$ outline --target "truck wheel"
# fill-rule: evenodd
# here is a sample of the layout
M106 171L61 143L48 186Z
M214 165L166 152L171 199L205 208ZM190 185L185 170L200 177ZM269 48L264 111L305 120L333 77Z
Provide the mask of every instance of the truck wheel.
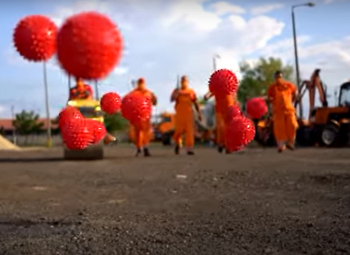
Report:
M327 124L322 130L320 136L320 145L322 145L328 147L332 147L336 145L337 143L340 131L340 128L337 126L333 124Z
M162 139L162 143L164 146L168 146L172 144L172 136L169 134L163 134Z

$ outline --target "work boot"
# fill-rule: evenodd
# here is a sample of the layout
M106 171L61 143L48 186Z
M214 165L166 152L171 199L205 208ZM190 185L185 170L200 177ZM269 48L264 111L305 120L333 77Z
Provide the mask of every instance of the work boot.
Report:
M151 155L148 148L145 148L143 149L144 157L150 157Z
M296 150L295 149L294 145L288 144L287 143L286 148L292 151Z
M174 151L176 155L179 155L180 147L179 145L176 145Z
M218 146L218 149L217 149L219 153L222 153L224 149L224 147L222 146Z
M191 151L187 151L187 155L195 155L194 151L190 150Z
M138 157L141 152L142 152L140 148L137 148L135 156Z
M116 142L117 140L115 137L109 134L108 134L104 137L103 141L104 145L108 145L113 142Z
M286 148L284 145L283 147L279 147L277 151L279 152L277 153L282 153L285 149Z
M226 149L225 148L225 153L228 154L232 154L232 152L230 150Z

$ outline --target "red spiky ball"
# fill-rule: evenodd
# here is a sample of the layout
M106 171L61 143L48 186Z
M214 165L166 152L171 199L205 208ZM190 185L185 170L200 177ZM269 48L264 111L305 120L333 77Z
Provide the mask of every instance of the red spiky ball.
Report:
M116 113L120 110L121 106L121 98L118 93L113 92L109 92L109 93L104 94L101 99L101 106L102 110L108 114L112 114Z
M231 71L227 69L222 69L215 71L211 76L209 80L209 89L215 96L219 97L223 97L227 95L230 95L236 92L238 88L238 80L235 74Z
M256 97L258 98L253 98L248 100L246 103L246 109L248 116L254 119L259 119L268 113L268 109L267 105L264 99L260 97Z
M61 110L61 111L59 114L58 119L58 123L60 130L64 129L66 126L68 123L69 125L72 120L80 120L84 119L83 115L80 112L76 107L70 106L68 106Z
M126 95L122 100L121 111L124 118L128 120L131 124L137 127L141 127L144 123L149 121L151 117L152 106L150 98L137 94L129 93L131 94Z
M36 62L49 60L56 52L56 44L57 28L55 24L47 17L42 15L32 15L25 17L19 21L14 30L13 37L14 46L20 55L27 60Z
M58 32L57 41L57 58L62 68L69 74L73 76L89 80L96 80L105 78L115 67L119 62L121 58L123 45L122 41L122 37L116 25L106 16L96 12L85 12L71 16L66 20Z
M98 143L106 136L107 132L107 131L103 123L100 122L92 119L87 119L85 120L87 124L89 129L92 129L94 137L94 142L92 143L96 144Z
M242 115L242 113L240 107L237 105L231 105L233 106L229 106L227 110L226 123L228 123L234 118L243 116Z
M90 145L95 143L94 130L93 130L91 125L84 119L80 120L74 119L72 119L70 123L67 125L65 127L61 132L62 134L62 138L67 148L71 150L81 150L85 149Z
M228 150L232 152L233 151L237 151L242 149L246 146L252 141L253 141L255 134L255 128L254 124L250 119L243 116L238 117L234 118L228 124L226 128L226 140L227 144L226 145Z

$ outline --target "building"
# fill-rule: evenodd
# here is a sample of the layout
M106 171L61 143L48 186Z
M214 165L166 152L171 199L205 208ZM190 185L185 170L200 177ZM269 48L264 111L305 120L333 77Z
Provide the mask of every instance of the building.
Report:
M4 135L11 135L14 133L15 129L15 128L13 125L13 119L0 119L0 133ZM38 123L43 123L43 129L42 127L43 133L46 129L47 131L47 124L46 119L40 119L39 118ZM51 125L51 127L53 130L58 128L58 123L57 125L53 119Z

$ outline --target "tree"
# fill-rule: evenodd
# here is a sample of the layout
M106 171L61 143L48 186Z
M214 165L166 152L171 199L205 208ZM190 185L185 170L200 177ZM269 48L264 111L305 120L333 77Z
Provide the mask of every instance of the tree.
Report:
M281 59L271 57L267 59L261 57L256 65L251 65L243 61L240 66L240 70L243 77L240 83L238 94L238 99L244 107L246 102L250 98L255 97L262 96L266 95L267 90L269 86L273 83L274 79L273 74L274 76L275 71L279 70L283 72L284 79L292 81L293 67L289 65L284 65Z
M18 133L27 137L26 138L25 144L27 141L28 135L35 134L37 134L41 132L44 124L41 122L39 122L39 118L40 116L33 111L28 112L24 110L22 112L15 115L15 120L13 121L13 125L15 128L17 133Z
M107 113L104 117L104 123L106 128L108 132L112 133L116 131L118 131L125 130L128 126L128 122L120 113L116 113L116 114L107 115Z

